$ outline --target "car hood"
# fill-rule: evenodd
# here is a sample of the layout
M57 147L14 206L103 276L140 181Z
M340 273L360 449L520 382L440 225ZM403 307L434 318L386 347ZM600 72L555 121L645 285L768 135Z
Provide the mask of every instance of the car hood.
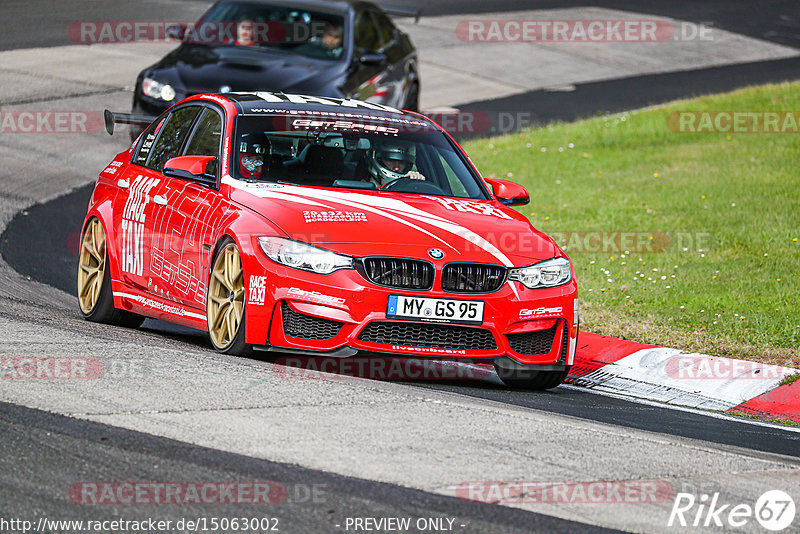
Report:
M226 86L232 91L281 90L298 90L309 91L316 87L321 88L345 68L340 62L313 59L278 51L232 46L219 46L183 44L149 69L147 75L159 80L176 84L188 93L219 92L221 87Z
M232 199L267 218L290 238L319 245L330 250L354 256L381 255L428 258L428 249L438 249L444 252L444 260L501 264L507 266L523 266L561 255L552 239L534 228L524 216L494 201L484 201L422 195L305 187L279 184L254 183L235 188L231 194Z

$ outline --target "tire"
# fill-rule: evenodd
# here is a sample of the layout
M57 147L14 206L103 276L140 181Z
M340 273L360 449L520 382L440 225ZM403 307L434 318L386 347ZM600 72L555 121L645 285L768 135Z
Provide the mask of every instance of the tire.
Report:
M420 87L418 82L413 82L406 97L406 100L403 109L410 111L419 112L419 101Z
M211 263L206 298L206 315L210 341L216 351L225 354L237 356L245 356L251 354L253 347L245 343L245 301L244 274L241 264L241 258L238 248L233 240L226 237L219 245Z
M85 319L94 322L102 323L131 328L136 328L142 324L144 317L114 307L110 276L108 276L108 249L106 245L106 237L102 224L98 218L94 217L87 222L82 235L78 266L78 287L77 296L80 310Z
M562 383L566 378L571 367L569 365L564 371L537 371L531 370L509 369L501 367L495 364L495 370L503 382L510 388L540 391L551 389L556 387Z

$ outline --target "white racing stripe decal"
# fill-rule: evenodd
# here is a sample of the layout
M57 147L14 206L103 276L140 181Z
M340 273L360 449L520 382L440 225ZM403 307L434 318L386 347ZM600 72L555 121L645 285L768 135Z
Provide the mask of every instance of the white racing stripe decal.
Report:
M367 202L396 211L408 216L413 216L425 223L458 236L481 248L493 256L507 267L514 267L513 263L495 246L467 228L449 221L443 218L413 207L402 201L394 199L376 198L356 193L343 193L324 191L314 191L318 196L364 210L369 210L407 225L424 232L429 235L444 243L439 237L418 227L407 220L399 219L382 210L377 210L371 207ZM520 299L519 293L513 282L509 280L509 285L516 297ZM295 194L307 194L306 191L289 188L289 193ZM451 248L456 249L448 244Z
M444 243L442 239L410 222L399 218L383 210L377 210L374 206L394 211L400 214L417 218L430 225L450 233L468 241L491 254L499 261L508 267L513 267L513 263L499 250L495 246L467 228L451 222L446 219L414 207L400 200L375 197L349 192L345 193L317 190L310 191L304 188L287 186L278 193L285 195L296 195L302 198L309 197L338 202L353 207L368 210L396 221L400 222L425 233ZM265 191L248 191L253 194L264 197L269 196L275 198L277 191L267 190ZM236 186L231 178L230 184ZM456 248L448 244L449 248Z
M233 186L242 191L253 195L260 198L274 198L304 205L322 207L328 209L336 209L328 205L295 195L285 194L283 191L266 188L253 187L234 185L227 181L223 177L223 182Z
M375 208L369 205L344 199L334 199L338 203L370 212L395 221L410 227L427 235L438 241L452 250L457 250L453 245L447 242L438 236L428 231L409 221L383 210Z
M513 267L513 263L499 250L493 245L472 231L460 225L454 223L444 218L419 209L397 199L380 198L354 193L343 193L324 191L314 191L321 197L342 202L349 201L366 205L375 205L398 212L404 215L415 217L430 225L460 237L485 250L508 267Z
M269 198L280 199L294 202L304 204L320 206L332 210L338 209L336 207L306 199L303 195L308 191L298 188L288 191L285 190L279 191L268 189L249 189L245 186L239 186L231 177L224 177L223 182L238 188L261 198ZM454 246L432 233L406 220L397 217L385 211L376 209L371 206L353 202L343 198L336 198L330 200L376 214L395 221L415 229L437 240L452 250L457 250ZM230 178L227 182L225 178Z
M132 300L144 307L152 309L173 315L190 317L203 320L206 320L206 316L192 312L187 311L184 307L176 303L171 303L155 300L155 298L126 293L121 293L117 292L112 294L115 296Z
M254 190L238 183L231 177L227 176L222 179L224 183L243 190L262 198L278 198L288 200L292 196L297 203L302 199L307 202L313 202L306 197L335 202L377 214L415 229L431 237L444 244L453 250L457 250L454 246L441 238L411 222L384 210L390 210L409 217L414 217L418 220L459 237L481 248L509 268L515 266L500 250L480 236L467 228L451 222L446 219L411 206L405 202L396 199L375 197L351 192L336 192L310 189L287 185L282 187L279 191L267 188ZM520 298L517 289L511 281L509 285L517 298Z

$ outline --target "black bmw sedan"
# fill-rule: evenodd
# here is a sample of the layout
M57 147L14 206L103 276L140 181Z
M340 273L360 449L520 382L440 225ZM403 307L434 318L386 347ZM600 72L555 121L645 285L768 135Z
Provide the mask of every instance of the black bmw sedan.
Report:
M410 110L418 110L420 85L416 50L407 34L398 29L387 15L419 16L419 13L383 7L357 0L278 0L256 1L222 0L212 6L196 24L171 26L169 34L182 42L177 48L139 74L134 90L133 113L155 116L187 96L200 93L263 91L281 91L308 95L358 99Z

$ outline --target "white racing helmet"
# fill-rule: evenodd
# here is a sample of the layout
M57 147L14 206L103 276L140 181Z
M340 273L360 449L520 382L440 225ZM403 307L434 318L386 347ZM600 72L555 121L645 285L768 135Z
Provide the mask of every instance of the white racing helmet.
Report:
M413 144L408 142L391 139L377 142L370 154L369 170L372 175L379 184L384 184L404 177L413 167L415 160L415 148Z

